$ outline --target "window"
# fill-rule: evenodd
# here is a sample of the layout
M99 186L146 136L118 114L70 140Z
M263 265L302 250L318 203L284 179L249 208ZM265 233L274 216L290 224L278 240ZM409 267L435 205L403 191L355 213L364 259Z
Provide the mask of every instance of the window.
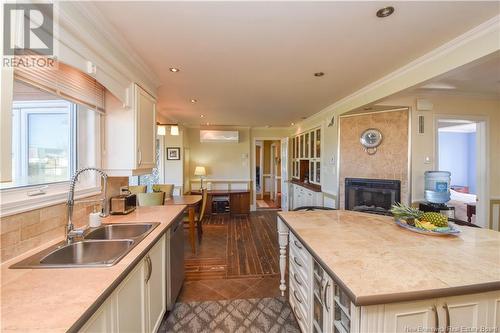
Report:
M10 186L18 186L35 185L67 181L76 169L76 130L77 126L76 115L77 106L69 101L60 100L39 100L13 101L12 144L13 181Z
M18 65L13 69L13 81L3 80L0 89L3 103L10 103L11 109L2 104L1 141L2 158L0 162L0 216L9 215L66 201L69 180L76 170L82 167L101 167L101 114L105 113L104 101L106 89L93 77L75 68L57 61L55 65L50 67ZM76 196L86 196L98 194L101 186L100 179L93 172L80 175L76 188ZM20 58L19 64L31 62Z
M77 169L86 166L100 167L100 137L101 133L100 126L101 114L88 107L63 98L57 95L39 89L26 83L14 81L12 109L11 140L11 156L12 176L8 182L0 182L1 196L0 213L7 215L49 205L58 202L62 202L66 199L69 179ZM97 194L100 190L100 180L93 172L80 175L76 190L77 195L88 195Z

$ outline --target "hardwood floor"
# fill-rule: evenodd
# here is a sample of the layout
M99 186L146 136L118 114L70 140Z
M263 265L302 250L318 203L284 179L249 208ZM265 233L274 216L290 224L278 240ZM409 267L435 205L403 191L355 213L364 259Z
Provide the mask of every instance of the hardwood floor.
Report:
M278 258L279 248L277 240L276 217L276 212L265 211L252 214L248 217L234 218L228 226L228 254L227 273L228 277L246 277L266 275L279 274L279 267Z
M189 245L186 241L185 250L185 259L186 279L178 301L183 302L247 298L279 297L279 265L278 261L279 249L277 238L276 219L276 211L263 211L249 214L251 216L231 217L227 215L213 215L206 218L203 223L203 237L196 254L192 254Z

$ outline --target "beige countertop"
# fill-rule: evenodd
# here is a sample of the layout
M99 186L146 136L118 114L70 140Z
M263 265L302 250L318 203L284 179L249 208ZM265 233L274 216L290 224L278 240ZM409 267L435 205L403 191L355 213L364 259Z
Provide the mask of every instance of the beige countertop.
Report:
M418 234L397 226L391 217L340 210L336 211L294 212L280 212L279 215L310 251L313 256L318 259L336 282L347 291L356 305L369 305L441 297L500 290L500 232L476 228L457 226L461 231L460 236L431 236Z
M8 269L10 265L62 240L58 239L45 245L6 262L1 265L1 332L11 331L24 332L64 332L75 329L98 308L101 303L110 295L116 286L164 233L186 207L182 205L171 206L139 207L129 215L111 216L104 219L103 223L156 222L161 223L121 260L116 265L109 267L86 268L42 269Z

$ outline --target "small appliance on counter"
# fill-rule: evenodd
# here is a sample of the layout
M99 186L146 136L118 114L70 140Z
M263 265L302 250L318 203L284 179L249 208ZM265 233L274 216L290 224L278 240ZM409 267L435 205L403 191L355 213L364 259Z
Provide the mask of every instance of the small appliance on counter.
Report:
M137 199L136 194L121 194L110 199L110 214L117 215L124 215L129 213L135 210L137 205Z

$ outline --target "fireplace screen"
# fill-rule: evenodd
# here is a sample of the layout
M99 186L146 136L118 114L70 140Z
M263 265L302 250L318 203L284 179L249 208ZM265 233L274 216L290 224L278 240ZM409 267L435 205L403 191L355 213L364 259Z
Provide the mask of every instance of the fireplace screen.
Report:
M398 180L361 179L355 178L345 178L345 209L350 210L373 213L386 215L390 215L389 211L392 205L397 202L400 202L400 181Z

